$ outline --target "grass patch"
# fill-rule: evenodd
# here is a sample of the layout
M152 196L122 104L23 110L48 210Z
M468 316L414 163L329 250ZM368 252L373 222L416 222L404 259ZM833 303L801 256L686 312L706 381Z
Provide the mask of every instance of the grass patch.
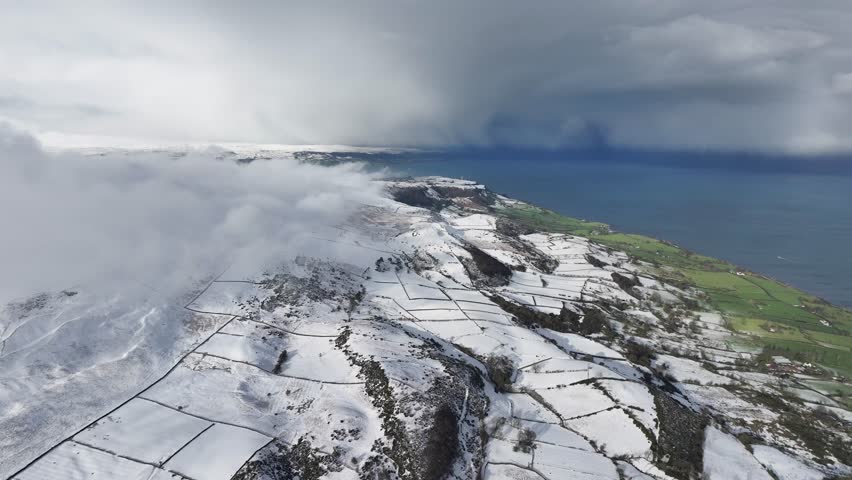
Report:
M535 229L559 233L571 233L583 236L588 236L609 231L608 225L597 222L591 222L564 216L550 210L525 204L521 204L499 211L510 219Z
M802 362L810 362L819 364L825 367L838 372L847 377L852 377L852 351L833 348L829 348L810 343L790 340L770 339L761 339L763 344L777 354Z
M852 410L852 384L829 381L813 381L811 382L803 382L817 390L826 392L826 395L839 403L847 409Z
M806 381L801 383L803 383L818 391L822 392L838 401L845 402L852 401L852 385L831 381Z
M697 254L664 241L641 235L613 232L607 224L570 218L549 210L525 204L517 204L498 209L495 213L506 216L515 222L533 230L582 236L602 246L624 251L634 258L651 264L650 273L673 285L683 288L694 287L706 293L708 302L727 317L732 328L748 335L757 346L787 350L852 378L852 311L832 305L817 297L771 279L745 272L741 275L736 274L740 269L728 262Z
M750 317L731 317L728 323L731 328L741 333L759 336L766 339L773 339L788 340L804 342L809 342L808 338L797 328L788 325Z
M811 341L825 344L833 346L834 348L841 349L852 350L852 336L846 335L829 334L821 332L807 332L807 338Z

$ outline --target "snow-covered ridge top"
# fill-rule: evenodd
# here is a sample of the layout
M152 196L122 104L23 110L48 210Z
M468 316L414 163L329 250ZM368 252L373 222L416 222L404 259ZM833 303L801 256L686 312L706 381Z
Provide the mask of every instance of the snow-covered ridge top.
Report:
M451 187L462 188L485 189L484 185L471 180L439 176L419 176L406 179L385 180L387 184L392 186L409 187L419 186L430 187Z

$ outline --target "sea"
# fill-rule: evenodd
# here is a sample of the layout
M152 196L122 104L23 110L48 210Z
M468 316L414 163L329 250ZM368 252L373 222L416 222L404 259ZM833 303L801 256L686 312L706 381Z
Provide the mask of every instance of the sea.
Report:
M569 216L607 223L618 231L642 234L669 241L695 252L723 259L797 287L838 305L852 307L852 172L848 168L835 171L831 168L773 168L771 160L740 167L729 161L715 167L711 161L682 164L672 162L663 164L643 161L597 161L592 154L588 158L564 160L552 155L534 159L526 155L490 157L486 155L437 155L389 163L393 175L437 175L470 179L484 184L494 191L544 207Z

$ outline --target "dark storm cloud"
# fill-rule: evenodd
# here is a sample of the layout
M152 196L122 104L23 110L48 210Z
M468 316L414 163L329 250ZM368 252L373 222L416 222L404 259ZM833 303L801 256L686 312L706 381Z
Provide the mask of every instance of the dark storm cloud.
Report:
M593 140L629 147L761 150L804 152L844 151L852 148L852 25L852 6L846 1L646 0L552 1L524 2L494 1L241 2L57 4L7 4L0 25L0 87L6 96L52 108L53 113L0 106L0 115L41 130L185 141L231 141L397 145L515 144L551 147ZM101 117L73 111L75 104L115 113Z

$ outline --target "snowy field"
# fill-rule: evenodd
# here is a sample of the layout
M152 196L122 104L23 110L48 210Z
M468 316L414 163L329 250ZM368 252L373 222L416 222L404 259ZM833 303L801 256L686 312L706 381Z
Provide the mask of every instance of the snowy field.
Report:
M417 459L436 447L429 440L438 411L444 414L442 427L456 433L458 448L448 478L506 479L668 480L667 463L657 449L674 441L658 398L668 394L683 416L711 419L691 436L702 438L703 473L708 480L816 480L823 473L793 439L746 446L715 418L733 418L737 428L778 419L777 414L739 393L742 388L771 388L777 378L731 368L752 353L729 346L723 318L706 308L690 317L692 334L677 336L661 327L667 309L678 308L685 292L646 276L632 276L642 268L627 255L570 235L536 233L507 238L497 217L476 201L483 186L467 181L433 178L403 183L428 197L445 192L455 203L438 213L389 200L365 207L357 219L317 234L317 241L335 242L360 255L284 261L280 272L245 272L237 267L182 294L176 302L154 296L134 308L90 294L50 297L44 306L4 318L0 406L0 476L25 480L160 479L216 480L247 472L278 449L301 449L298 458L320 459L330 478L356 478L387 464L419 473ZM555 323L563 315L575 315L580 326L596 309L611 316L610 329L588 335ZM90 364L60 361L92 335ZM496 281L477 260L479 252L503 266ZM640 343L668 351L645 360L630 350ZM838 406L816 391L793 392L809 402ZM619 274L641 283L631 291L616 283ZM547 326L521 319L519 315L547 315ZM82 390L103 389L93 401ZM646 299L655 292L663 301L657 305ZM456 441L442 432L438 444ZM37 374L32 384L17 380ZM410 452L410 465L398 452ZM68 405L68 415L53 405ZM545 257L553 268L540 268Z

